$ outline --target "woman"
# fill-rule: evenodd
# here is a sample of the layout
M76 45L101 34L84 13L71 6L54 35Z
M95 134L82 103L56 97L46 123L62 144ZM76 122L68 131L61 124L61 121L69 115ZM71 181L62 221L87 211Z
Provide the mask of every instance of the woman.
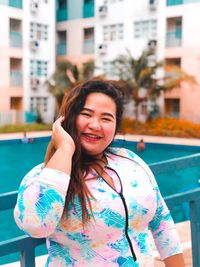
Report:
M105 81L92 80L76 86L64 97L59 117L53 125L52 139L46 152L45 164L38 165L29 172L22 181L19 191L18 198L14 213L17 225L31 236L39 238L47 237L48 258L46 266L52 267L73 266L77 267L84 266L106 267L127 266L153 266L153 259L148 228L152 232L157 248L167 267L180 267L184 266L179 242L175 228L169 212L161 196L153 175L146 164L131 151L124 149L118 149L109 147L120 124L123 106L123 98L120 92L110 83Z

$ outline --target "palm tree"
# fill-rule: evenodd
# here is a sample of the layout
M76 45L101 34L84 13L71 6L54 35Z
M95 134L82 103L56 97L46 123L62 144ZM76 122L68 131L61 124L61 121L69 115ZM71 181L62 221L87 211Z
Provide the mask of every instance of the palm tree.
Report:
M80 68L75 64L69 61L62 61L57 64L55 72L53 74L47 82L48 89L51 94L55 97L57 106L57 110L60 106L64 95L67 90L73 87L78 83L85 80L90 79L93 77L94 69L94 62L90 61L83 63L82 67Z
M170 90L176 87L179 87L183 81L190 81L194 82L194 77L189 75L182 71L179 67L175 66L171 66L165 69L169 75L164 76L164 78L158 78L157 71L165 66L163 61L157 62L155 60L155 53L153 49L149 49L142 52L142 53L138 59L133 58L129 50L127 50L127 54L121 55L112 62L114 75L117 76L120 82L123 81L125 84L126 93L131 97L134 103L135 113L135 119L138 120L138 108L140 103L145 100L148 99L155 101L162 91ZM141 89L145 90L145 95L141 98L140 93Z

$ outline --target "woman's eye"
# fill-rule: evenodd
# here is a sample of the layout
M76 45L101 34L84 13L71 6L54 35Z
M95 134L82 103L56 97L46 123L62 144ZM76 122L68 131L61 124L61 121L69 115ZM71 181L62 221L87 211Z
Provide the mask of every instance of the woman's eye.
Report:
M108 122L112 120L109 118L102 118L103 121L107 121Z
M81 115L88 117L90 117L90 115L91 114L87 113L82 112Z

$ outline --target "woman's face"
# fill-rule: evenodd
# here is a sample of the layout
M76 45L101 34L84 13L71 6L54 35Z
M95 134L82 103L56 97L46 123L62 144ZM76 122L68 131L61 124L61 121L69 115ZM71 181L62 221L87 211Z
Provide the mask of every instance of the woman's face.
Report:
M101 157L102 153L105 149L112 141L114 137L116 128L116 105L112 98L102 93L91 93L87 96L84 107L77 117L76 125L80 136L80 141L83 151L89 155L93 155Z

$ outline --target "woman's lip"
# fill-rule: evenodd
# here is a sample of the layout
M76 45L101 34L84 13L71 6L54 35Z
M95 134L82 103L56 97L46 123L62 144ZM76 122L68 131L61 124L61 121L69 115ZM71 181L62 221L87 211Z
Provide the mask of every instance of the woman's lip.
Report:
M101 138L102 137L97 135L84 133L81 135L85 138L83 139L86 139L90 141L99 141Z

